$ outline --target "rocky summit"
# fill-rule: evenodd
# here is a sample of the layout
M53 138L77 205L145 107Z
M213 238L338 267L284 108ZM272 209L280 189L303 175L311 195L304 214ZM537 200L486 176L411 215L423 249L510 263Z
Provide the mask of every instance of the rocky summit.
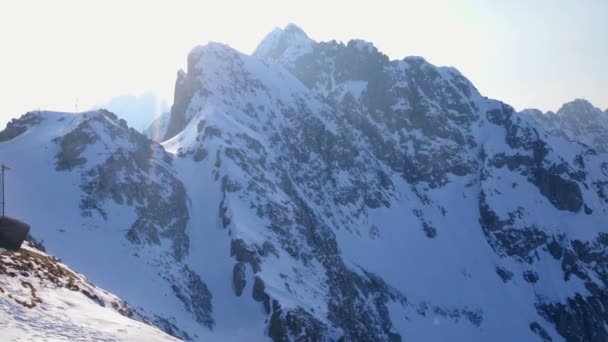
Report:
M11 213L32 225L32 234L52 252L98 285L118 295L151 324L182 340L362 341L607 341L608 337L608 123L606 113L579 99L550 114L532 110L517 112L507 104L484 97L456 68L435 66L418 56L392 61L368 41L316 42L294 24L271 32L249 56L217 42L195 48L187 56L187 70L178 71L172 112L154 127L156 143L105 110L80 113L32 112L12 121L0 135L0 156L14 168L7 191Z

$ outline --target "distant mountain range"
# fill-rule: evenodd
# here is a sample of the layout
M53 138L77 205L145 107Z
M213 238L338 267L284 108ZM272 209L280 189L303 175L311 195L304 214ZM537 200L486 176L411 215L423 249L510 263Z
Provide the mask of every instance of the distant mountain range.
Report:
M608 163L605 113L580 99L566 105L556 113L517 112L507 104L483 96L456 68L434 66L419 56L392 61L369 42L354 40L347 43L313 41L295 24L271 32L249 56L218 42L196 47L188 54L187 69L178 72L173 107L144 136L108 110L97 110L79 114L49 112L29 113L11 122L0 134L1 161L13 167L7 182L8 213L30 223L34 238L93 282L123 299L152 325L177 338L194 341L608 341ZM27 323L22 334L33 336Z
M126 120L130 126L142 132L146 129L163 114L169 111L169 106L167 102L159 97L156 93L150 91L137 95L124 95L111 98L107 103L94 106L92 110L99 109L105 109L115 114L119 117Z
M564 104L556 113L552 112L542 113L541 111L532 109L522 111L522 114L529 115L551 133L562 136L572 141L577 141L585 144L602 153L608 153L608 109L605 111L595 107L590 103L583 99L578 99L571 102Z

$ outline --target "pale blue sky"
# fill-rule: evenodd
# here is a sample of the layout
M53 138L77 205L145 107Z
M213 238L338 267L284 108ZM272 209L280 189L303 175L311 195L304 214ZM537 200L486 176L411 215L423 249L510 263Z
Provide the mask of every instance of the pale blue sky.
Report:
M226 43L245 53L251 53L259 41L275 27L282 27L291 22L301 27L315 40L348 40L356 37L370 41L393 59L399 59L409 55L421 55L434 64L454 66L472 81L484 95L502 100L520 109L534 107L544 110L557 110L562 103L584 97L602 109L608 108L608 0L532 0L393 1L387 0L361 1L304 1L274 0L240 1L132 1L23 0L0 2L0 124L31 109L43 108L72 111L77 103L83 109L104 102L114 95L137 94L151 89L172 102L173 86L177 69L184 67L187 54L192 47L212 40Z

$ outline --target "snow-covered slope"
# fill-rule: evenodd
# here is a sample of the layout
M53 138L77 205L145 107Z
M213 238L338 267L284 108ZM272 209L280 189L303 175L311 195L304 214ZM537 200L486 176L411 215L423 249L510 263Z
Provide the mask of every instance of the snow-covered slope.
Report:
M27 114L0 134L0 153L15 170L9 192L15 216L27 218L49 249L87 274L91 279L157 318L156 322L171 322L163 329L185 339L353 341L447 340L494 341L601 341L607 339L608 235L608 160L584 145L571 142L503 103L483 97L467 79L452 67L437 67L416 56L392 62L368 42L315 42L294 25L273 31L250 57L218 42L194 48L188 57L188 69L178 73L174 104L162 147L128 129L108 113L90 113L78 116L62 113ZM107 244L116 249L112 259L99 254ZM54 180L52 184L35 177L42 172ZM119 274L122 281L113 281L109 274ZM82 240L93 242L83 249Z
M143 318L138 312L116 296L92 284L82 275L74 272L54 258L26 244L19 252L0 251L0 330L3 341L151 341L177 341L176 339L147 324L142 322Z

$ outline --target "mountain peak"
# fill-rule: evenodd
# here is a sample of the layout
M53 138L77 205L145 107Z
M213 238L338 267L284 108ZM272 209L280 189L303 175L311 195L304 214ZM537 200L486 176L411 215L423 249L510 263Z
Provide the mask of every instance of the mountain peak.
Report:
M293 23L289 23L288 26L287 24L283 30L283 31L287 33L297 35L308 37L306 34L300 27Z
M603 153L608 153L608 112L603 111L584 99L576 99L562 105L562 107L555 113L551 112L543 113L546 115L529 115L542 125L546 125L552 133L559 135L573 141L581 142L593 148L596 152ZM521 114L535 114L528 111L522 111Z
M284 29L276 28L267 35L257 47L254 52L253 55L259 58L264 59L268 58L273 59L277 59L284 58L288 60L292 60L310 51L315 42L299 27L297 25L290 23Z
M194 47L189 53L187 57L187 69L185 73L178 72L178 79L183 79L186 74L196 74L200 73L200 65L202 60L215 60L219 63L227 62L236 59L241 53L228 45L221 43L212 41L205 44Z
M534 115L541 116L545 114L540 110L536 108L525 108L519 112L520 114L529 115Z
M211 41L206 44L197 46L190 51L188 58L198 59L202 56L206 54L212 54L218 56L225 56L234 54L238 54L238 51L226 44L212 41Z
M602 111L597 108L586 99L576 99L572 101L564 104L557 112L558 114L565 115L574 115L598 113Z
M424 58L425 57L412 55L413 56L407 56L403 58L403 61L408 62L410 62L420 64L428 64L428 61Z
M358 50L373 53L377 53L378 49L376 48L372 42L370 42L360 39L353 39L348 42L348 46L352 46L358 49Z
M393 61L364 41L316 43L294 24L272 31L254 56L246 55L216 42L192 49L186 70L178 74L170 117L158 125L169 139L159 145L128 129L107 112L52 115L39 120L31 114L0 135L0 161L13 167L6 186L10 214L25 219L50 250L89 275L97 284L117 292L163 329L185 340L292 340L302 336L311 340L375 341L436 340L465 336L472 340L608 340L606 282L608 255L604 223L608 218L607 132L593 106L581 99L563 107L572 114L533 118L519 117L508 104L483 97L455 68L434 65L417 56ZM0 312L0 326L20 328L21 316L11 315L21 305L5 294L31 293L19 276L28 259L7 272L0 254ZM46 288L38 286L41 303L62 293L45 294ZM54 312L64 317L66 303L60 302ZM75 278L73 284L91 292ZM594 109L588 115L577 107Z

